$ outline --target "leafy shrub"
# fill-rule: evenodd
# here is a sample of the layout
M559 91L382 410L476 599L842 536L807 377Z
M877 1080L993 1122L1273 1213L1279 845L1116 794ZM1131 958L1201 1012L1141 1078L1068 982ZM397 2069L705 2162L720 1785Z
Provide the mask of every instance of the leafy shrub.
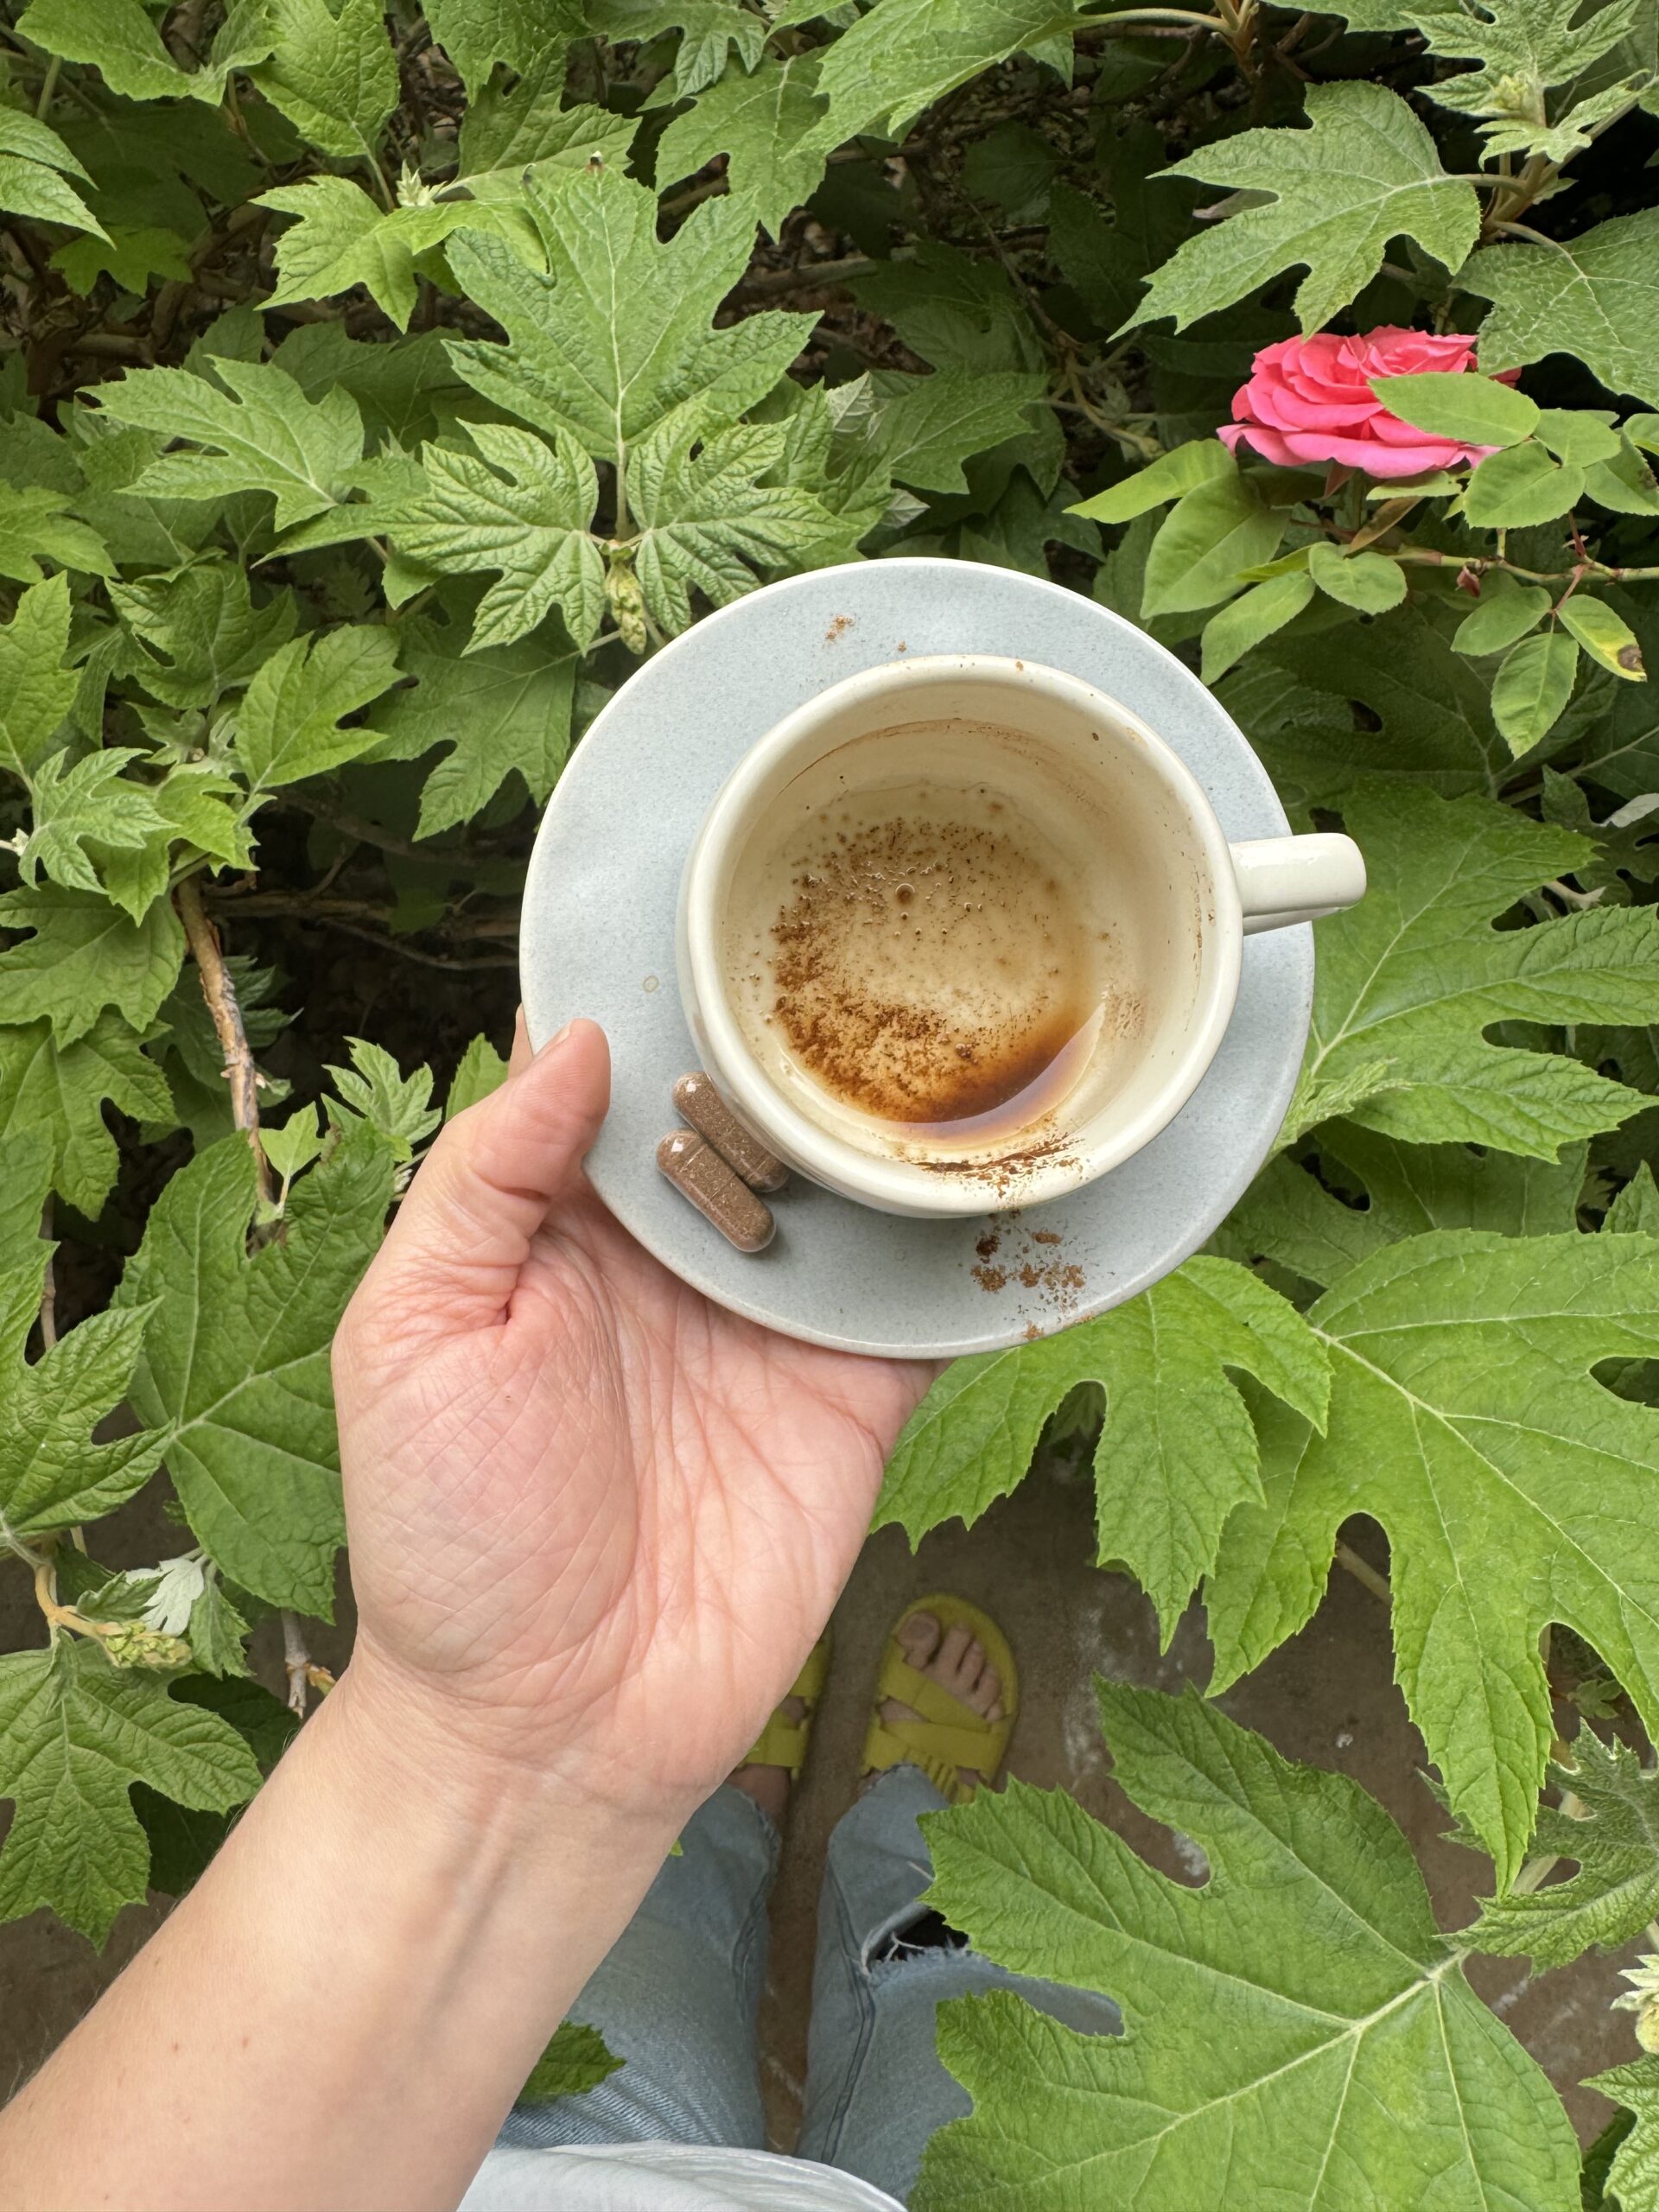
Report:
M1142 1580L1166 1626L1201 1592L1225 1683L1310 1618L1352 1512L1388 1530L1398 1675L1463 1838L1493 1860L1494 1899L1454 1943L1435 1932L1403 1841L1360 1791L1284 1764L1204 1706L1102 1693L1125 1788L1216 1855L1207 1890L1175 1895L1068 1802L1017 1789L938 1823L940 1903L999 1956L1115 1993L1132 2032L1110 2048L1071 2038L1007 1999L946 2018L944 2045L977 2108L933 2146L919 2202L1081 2206L1110 2180L1149 2209L1213 2199L1402 2206L1576 2203L1576 2162L1554 2093L1460 1979L1471 1947L1558 1963L1634 1933L1659 1896L1651 1773L1590 1732L1557 1739L1540 1637L1568 1629L1600 1655L1584 1712L1659 1721L1659 1201L1649 1165L1659 1077L1659 724L1646 680L1659 548L1659 218L1645 175L1659 93L1654 0L1347 0L1322 15L1224 0L1210 13L1034 0L6 0L0 126L0 779L8 875L0 897L0 1538L35 1592L45 1642L0 1658L0 1786L16 1803L0 1864L0 1916L48 1906L99 1941L124 1903L188 1882L292 1726L247 1672L252 1625L279 1612L296 1705L313 1680L302 1618L329 1616L341 1526L326 1348L340 1309L438 1120L500 1079L499 1057L460 1013L501 972L532 821L585 721L644 653L766 577L921 550L1057 575L1194 657L1261 749L1299 820L1344 822L1367 850L1370 899L1324 927L1310 1055L1276 1154L1208 1254L1118 1312L942 1379L899 1442L880 1514L917 1535L1018 1484L1044 1432L1093 1452L1103 1554ZM448 1083L340 1028L327 970L365 940L377 963L413 963L455 1030ZM1636 2121L1586 2169L1586 2191L1659 2202L1659 2059L1605 2077ZM175 1557L117 1572L101 1523L151 1483L183 1526ZM1659 1983L1636 1976L1637 2034L1659 2045ZM570 2052L548 2082L594 2079L603 2057Z

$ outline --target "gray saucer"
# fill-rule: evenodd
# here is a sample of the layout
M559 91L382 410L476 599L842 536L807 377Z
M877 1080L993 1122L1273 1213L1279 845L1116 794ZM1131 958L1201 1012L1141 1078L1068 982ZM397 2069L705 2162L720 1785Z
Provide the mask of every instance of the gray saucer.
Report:
M645 664L594 721L558 784L542 823L526 884L521 944L524 997L531 1039L538 1046L574 1014L591 1015L607 1031L613 1058L613 1108L588 1165L594 1185L620 1221L673 1272L725 1306L791 1336L856 1352L945 1357L1001 1348L1107 1310L1159 1280L1203 1243L1242 1195L1268 1150L1292 1095L1309 1023L1313 970L1312 931L1305 924L1246 939L1238 1007L1215 1062L1179 1116L1142 1152L1082 1191L1018 1215L933 1223L881 1215L796 1178L772 1203L779 1231L761 1255L739 1254L663 1179L653 1161L657 1141L678 1121L669 1095L676 1077L696 1063L676 988L675 916L682 861L702 818L737 759L776 721L835 682L900 655L972 652L1034 659L1089 680L1142 716L1195 772L1230 839L1282 836L1289 827L1266 772L1233 721L1181 663L1132 625L1077 594L1019 573L966 562L896 558L824 569L766 588L709 617Z

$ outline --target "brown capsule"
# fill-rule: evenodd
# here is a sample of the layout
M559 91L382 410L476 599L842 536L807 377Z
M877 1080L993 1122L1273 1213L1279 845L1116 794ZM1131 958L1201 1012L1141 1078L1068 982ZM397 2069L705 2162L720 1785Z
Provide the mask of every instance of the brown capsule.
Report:
M776 1226L770 1210L698 1132L681 1128L664 1136L657 1148L657 1164L665 1177L737 1249L747 1253L759 1252L771 1242Z
M678 1112L721 1156L754 1192L774 1192L783 1188L789 1176L786 1166L741 1123L705 1073L699 1071L683 1075L673 1086L672 1100Z

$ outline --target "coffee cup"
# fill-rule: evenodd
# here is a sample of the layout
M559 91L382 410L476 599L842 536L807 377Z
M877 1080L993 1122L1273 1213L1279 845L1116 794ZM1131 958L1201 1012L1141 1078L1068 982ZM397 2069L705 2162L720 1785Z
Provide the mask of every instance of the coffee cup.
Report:
M743 758L715 797L687 856L681 884L677 947L683 1005L704 1068L734 1111L792 1168L845 1197L890 1213L937 1218L1041 1204L1107 1173L1157 1136L1192 1095L1216 1053L1236 1002L1244 936L1334 913L1363 895L1364 862L1347 836L1309 834L1229 844L1204 791L1172 747L1120 702L1072 675L1015 658L946 654L898 660L836 683L778 723Z

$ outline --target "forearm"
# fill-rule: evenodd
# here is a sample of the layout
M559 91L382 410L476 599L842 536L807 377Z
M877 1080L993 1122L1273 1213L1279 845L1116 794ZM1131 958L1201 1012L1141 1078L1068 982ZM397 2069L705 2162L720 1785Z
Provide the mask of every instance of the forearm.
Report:
M301 1736L196 1888L79 2029L0 2119L0 2204L8 2212L86 2212L92 2207L193 2212L417 2212L456 2202L552 2029L629 1916L672 1842L679 1808L652 1834L512 1770L444 1770L437 1745L401 1741L378 1689L349 1674Z

